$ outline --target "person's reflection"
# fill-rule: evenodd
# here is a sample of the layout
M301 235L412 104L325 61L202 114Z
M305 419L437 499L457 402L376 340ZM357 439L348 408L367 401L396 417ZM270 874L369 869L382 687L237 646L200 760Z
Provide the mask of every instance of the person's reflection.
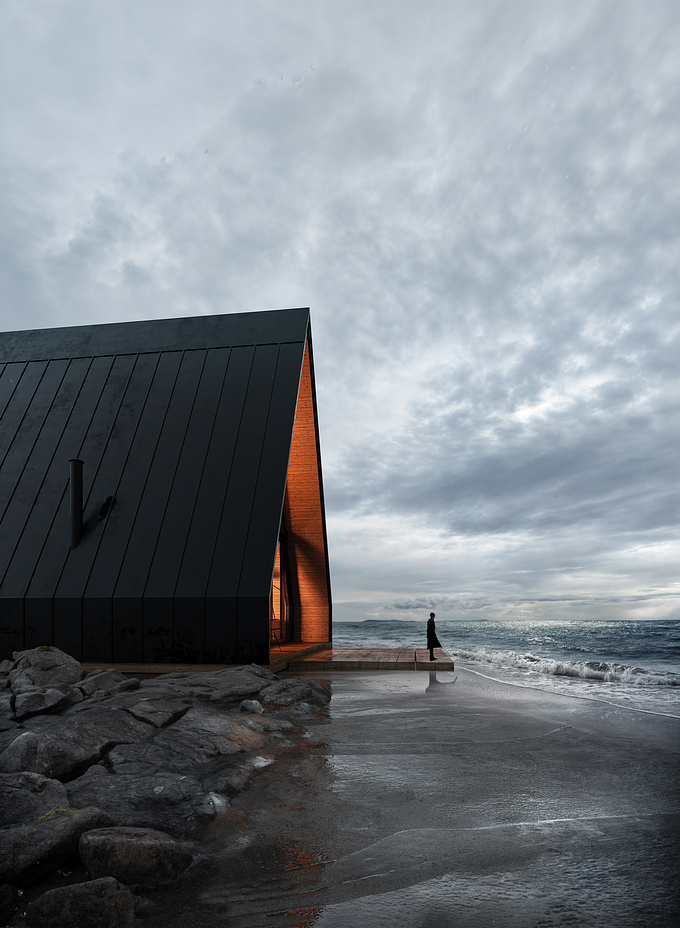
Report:
M443 680L441 681L437 679L437 672L433 670L429 670L429 683L426 689L427 693L437 692L438 693L442 692L441 688L455 684L457 676L452 680Z

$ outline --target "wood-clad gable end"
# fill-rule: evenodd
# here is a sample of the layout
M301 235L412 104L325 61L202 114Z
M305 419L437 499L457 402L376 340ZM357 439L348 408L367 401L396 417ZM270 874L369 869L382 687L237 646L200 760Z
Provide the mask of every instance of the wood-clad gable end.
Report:
M330 591L309 329L309 310L284 311L11 333L0 339L0 659L19 649L52 643L82 660L102 662L268 663L271 584L285 500L295 569L293 611L297 641L330 640ZM70 458L83 460L83 540L70 547L69 463Z
M285 522L289 529L289 554L292 564L297 612L294 608L295 639L305 642L331 642L331 616L330 585L319 450L318 431L311 351L308 343L305 352L289 465L285 507Z

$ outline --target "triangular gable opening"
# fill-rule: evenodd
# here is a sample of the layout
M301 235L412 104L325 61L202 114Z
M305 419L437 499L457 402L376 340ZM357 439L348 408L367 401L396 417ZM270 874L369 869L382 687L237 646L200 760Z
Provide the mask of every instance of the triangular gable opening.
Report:
M330 585L313 372L313 364L309 342L306 341L289 462L284 505L272 585L271 610L271 644L273 648L286 641L302 642L329 642L331 638L331 614Z

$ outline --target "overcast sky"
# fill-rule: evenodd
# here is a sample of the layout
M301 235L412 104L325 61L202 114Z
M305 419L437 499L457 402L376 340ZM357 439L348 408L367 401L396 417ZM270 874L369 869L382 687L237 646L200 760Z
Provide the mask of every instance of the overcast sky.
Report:
M2 0L2 330L307 306L311 307L335 617L422 618L432 607L441 618L680 618L678 506L680 309L680 4L675 0L534 0L96 0Z

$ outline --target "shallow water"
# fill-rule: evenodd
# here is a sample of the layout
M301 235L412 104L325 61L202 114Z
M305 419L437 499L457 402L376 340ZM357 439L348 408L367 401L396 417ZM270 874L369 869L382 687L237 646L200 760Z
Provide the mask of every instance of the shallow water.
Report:
M484 928L494 925L527 928L597 925L601 928L669 928L678 924L677 863L680 853L680 797L676 778L680 753L680 722L497 683L463 672L456 673L327 673L334 697L295 747L279 750L248 791L239 796L211 828L211 857L168 892L160 912L147 921L148 928L215 928L226 925L236 928L342 928L365 925L395 928Z

